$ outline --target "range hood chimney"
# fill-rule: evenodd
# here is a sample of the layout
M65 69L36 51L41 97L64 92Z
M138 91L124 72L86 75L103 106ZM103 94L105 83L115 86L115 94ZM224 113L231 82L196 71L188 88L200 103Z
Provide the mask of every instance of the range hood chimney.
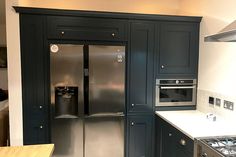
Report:
M218 33L213 35L207 36L204 38L205 43L206 42L236 42L236 20L230 24L223 29Z

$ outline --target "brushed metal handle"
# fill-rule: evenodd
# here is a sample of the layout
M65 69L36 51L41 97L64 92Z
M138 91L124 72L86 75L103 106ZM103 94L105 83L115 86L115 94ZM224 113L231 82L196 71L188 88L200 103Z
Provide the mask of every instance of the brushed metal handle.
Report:
M184 146L186 145L186 141L183 139L181 139L180 142L181 145Z
M161 65L161 68L164 69L166 67L163 65Z
M134 122L131 122L131 125L134 126Z
M115 37L116 34L114 33L110 34L113 36L111 37Z
M159 88L164 89L192 89L197 87L195 86L170 86L172 87L168 86L162 86Z

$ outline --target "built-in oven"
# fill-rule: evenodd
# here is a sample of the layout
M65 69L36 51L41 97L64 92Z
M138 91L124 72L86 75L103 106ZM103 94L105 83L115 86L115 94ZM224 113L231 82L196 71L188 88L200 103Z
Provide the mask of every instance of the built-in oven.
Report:
M156 106L191 106L196 105L196 92L197 90L196 79L157 79L156 82Z

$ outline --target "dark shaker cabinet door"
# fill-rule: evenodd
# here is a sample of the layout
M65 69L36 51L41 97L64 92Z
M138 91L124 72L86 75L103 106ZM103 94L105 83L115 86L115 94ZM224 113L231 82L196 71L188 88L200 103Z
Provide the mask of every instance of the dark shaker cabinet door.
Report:
M149 23L141 22L143 23L132 23L131 26L130 50L129 71L129 99L128 112L151 112L152 110L152 89L153 67L153 57L154 29L154 25Z
M45 94L46 90L45 83L45 79L46 75L44 69L46 69L45 64L44 54L43 27L43 17L35 15L24 15L24 14L20 16L21 41L21 54L22 74L23 114L23 124L24 140L24 144L30 144L47 143L49 142L48 137L48 110L46 104L46 99Z
M128 153L128 157L152 157L152 144L153 146L152 139L152 135L153 117L151 116L128 116L128 147L127 151Z
M183 23L169 22L167 23L162 23L160 27L160 46L159 48L160 54L158 58L159 64L157 69L159 70L159 74L193 74L197 73L198 51L198 24L188 23Z

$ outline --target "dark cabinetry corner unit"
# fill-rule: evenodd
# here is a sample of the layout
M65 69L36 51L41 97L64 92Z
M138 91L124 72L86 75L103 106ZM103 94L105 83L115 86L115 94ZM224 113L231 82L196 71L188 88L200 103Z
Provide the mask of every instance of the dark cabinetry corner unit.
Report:
M127 157L153 157L154 153L153 152L153 144L154 140L153 139L154 133L153 129L154 131L153 125L154 127L154 116L152 115L140 115L136 116L127 116Z
M153 86L153 62L154 40L154 24L142 21L143 22L135 22L131 23L130 49L129 61L128 78L128 85L129 89L128 102L129 102L127 107L129 113L148 112L153 112L153 100L152 102L153 94L153 90L152 92Z
M193 140L188 137L178 130L172 126L167 122L160 118L161 117L156 116L155 120L156 130L156 142L155 146L156 150L156 157L193 157L193 149L194 147Z
M158 32L159 36L157 43L156 41L157 46L156 67L157 77L159 78L188 77L197 78L198 61L199 33L199 23L176 22L164 22L160 23Z
M45 60L44 39L44 30L43 25L44 21L44 17L39 15L32 15L22 14L20 17L21 44L21 55L22 77L22 86L23 108L23 124L24 144L30 144L49 143L49 119L48 121L49 115L47 101L47 90L48 88L46 82L47 76L45 70Z

